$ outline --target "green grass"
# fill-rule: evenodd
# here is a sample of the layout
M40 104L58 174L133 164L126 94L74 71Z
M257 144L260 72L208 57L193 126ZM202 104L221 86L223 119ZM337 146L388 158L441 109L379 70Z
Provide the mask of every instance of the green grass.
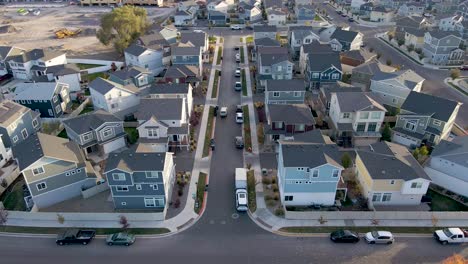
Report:
M80 70L84 70L98 67L104 66L106 65L90 64L86 64L78 63L76 64L77 66Z
M215 64L219 65L221 62L222 53L223 49L224 48L220 47L218 48L217 63Z
M245 63L244 58L244 50L242 46L240 49L240 55L241 63Z
M242 94L243 96L247 96L248 95L247 93L246 76L245 69L242 69L241 73L242 89Z
M434 211L468 211L468 207L450 198L440 194L430 189L429 189L427 193L431 198L432 196L431 210Z
M214 111L214 107L211 106L209 110L208 117L207 127L205 137L203 149L203 153L202 157L206 157L209 155L210 147L210 143L213 127Z
M467 96L468 96L468 93L463 90L463 89L458 86L454 84L452 83L454 82L448 82L449 85L460 92Z
M320 227L303 226L301 227L282 227L279 231L291 233L330 233L337 230L341 229L345 229L353 231L360 233L364 233L376 230L382 230L389 231L395 233L418 233L425 234L423 233L429 234L433 233L435 230L442 229L442 227L385 227L381 226L369 227L356 227L352 226L340 227L330 227L332 226Z
M66 228L60 228L38 227L32 227L10 226L4 226L0 227L0 231L4 232L15 233L27 233L48 234L58 234L68 229ZM138 235L148 235L161 234L165 234L170 232L170 230L165 228L129 228L127 232ZM91 228L95 230L97 235L105 235L120 232L123 230L119 228Z
M64 129L56 136L59 137L63 138L68 139L68 137L67 133L65 129Z
M88 82L90 82L94 80L99 77L104 78L102 79L107 79L109 76L104 72L96 72L98 73L94 73L88 74L86 78L87 78Z
M216 70L215 69L215 74L214 78L212 91L211 98L215 98L217 97L218 89L218 85L219 75L220 71Z
M240 37L240 42L243 43L244 42L244 38L242 37Z
M255 42L253 40L253 36L249 36L245 38L247 44Z
M198 215L203 205L204 199L204 195L206 183L207 174L202 172L200 172L199 177L197 184L197 195L198 207L195 207L194 210Z
M139 135L137 129L133 127L125 127L124 129L128 136L129 143L131 144L135 144L137 141L139 137Z
M317 15L315 15L314 20L315 21L323 21L321 17Z
M252 143L251 142L251 134L250 121L248 107L249 106L245 105L243 107L243 111L244 137L244 147L246 150L251 152Z
M213 36L211 36L207 39L209 39L209 44L215 44L216 42L216 40L217 38Z
M12 188L10 193L7 194L4 199L3 202L5 209L9 210L18 211L26 211L26 205L24 201L23 196L22 184L19 183L21 182L17 182Z
M254 172L255 171L251 170L247 172L247 183L248 199L248 203L249 209L252 213L256 211L256 193L255 189L256 183L255 179Z
M94 108L91 106L87 106L78 114L81 115L94 111Z

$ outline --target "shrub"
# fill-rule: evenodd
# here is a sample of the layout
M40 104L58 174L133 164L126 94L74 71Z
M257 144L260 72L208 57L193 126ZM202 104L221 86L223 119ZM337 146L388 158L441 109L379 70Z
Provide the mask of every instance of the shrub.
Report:
M179 189L178 192L178 196L182 196L183 194L183 189Z
M459 78L460 76L460 69L451 69L450 72L450 77L453 79Z
M374 52L374 48L372 47L370 47L369 50L370 53Z
M266 203L268 207L272 207L276 205L276 202L272 200L268 200Z
M267 179L266 177L262 179L262 183L267 185L272 183L272 182L268 177Z
M271 182L274 184L278 183L277 182L277 177L275 176L273 176Z
M275 193L279 191L278 186L277 184L273 184L272 187L273 192L275 192Z
M342 155L341 159L342 165L345 169L350 167L352 162L350 155L346 152Z
M279 199L279 195L280 194L276 193L273 195L273 199L276 201L280 200Z
M388 123L386 123L383 130L382 135L382 140L390 142L391 140L391 131L390 127Z
M389 66L393 65L392 64L392 63L391 59L387 59L386 61L386 65Z
M426 146L423 146L419 148L419 152L422 156L426 156L429 155L429 152Z
M265 195L265 199L266 201L271 200L273 200L273 196L269 195Z
M283 208L277 208L275 211L275 215L278 216L284 216L285 213Z
M403 44L404 46L405 41L401 39L400 38L397 42L399 47L400 45L400 48Z

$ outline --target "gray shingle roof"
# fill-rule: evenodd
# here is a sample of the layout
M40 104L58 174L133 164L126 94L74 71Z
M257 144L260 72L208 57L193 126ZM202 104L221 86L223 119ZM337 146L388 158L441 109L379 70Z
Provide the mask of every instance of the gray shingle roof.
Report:
M151 72L143 68L134 66L129 68L128 67L122 70L114 71L116 72L112 72L109 74L113 75L122 80L125 80L137 77L138 75L142 73L146 73L150 74Z
M6 100L1 102L0 103L0 124L2 127L6 127L29 111L33 111L32 110L26 107L12 101ZM39 113L36 114L39 115Z
M302 46L303 48L304 53L308 54L311 53L315 54L324 53L336 53L336 52L332 50L331 46L327 44L322 44L318 41L317 40L313 40L310 44L306 44Z
M103 110L99 110L92 112L72 118L67 119L62 121L67 127L71 129L79 135L96 129L106 122L123 122L112 114L107 112Z
M200 55L200 48L198 47L177 47L173 48L173 55L178 56L196 56Z
M361 54L360 50L352 50L344 52L340 55L343 57L350 58L364 62L365 60L364 56Z
M64 86L67 85L62 83L48 82L37 82L35 83L19 83L16 88L16 91L19 93L13 98L16 100L51 100L56 90L61 90L60 86Z
M89 84L89 87L104 95L114 88L126 91L131 93L135 93L135 94L139 92L138 88L132 84L124 86L114 82L98 77Z
M261 60L261 64L267 66L271 66L271 65L286 61L289 61L289 59L288 55L284 54L260 54Z
M183 99L181 98L174 99L141 99L140 104L137 111L135 115L138 120L148 120L153 117L159 120L181 120L182 117Z
M13 56L12 55L11 60L16 61L14 62L24 63L29 61L42 59L43 61L47 61L51 59L55 58L64 54L64 52L51 51L47 50L39 49L34 49L29 51L23 52L19 55Z
M152 84L150 88L149 89L149 94L187 94L189 90L189 84Z
M373 98L372 98L370 93L362 92L335 92L341 112L354 112L363 110L386 111L385 107L379 103Z
M358 32L354 31L350 31L344 30L338 27L333 33L330 38L331 39L336 39L340 41L351 42L355 39L358 34Z
M383 141L370 145L370 149L366 150L360 150L356 151L372 178L377 180L386 179L401 179L407 181L422 178L428 180L430 180L428 176L420 165L408 150L406 147L393 143Z
M56 76L60 76L72 74L80 73L80 71L79 67L75 64L66 64L64 65L59 65L51 66L47 67L47 73L52 73Z
M303 79L292 79L290 80L267 80L266 87L266 91L270 92L273 91L305 91L305 83Z
M255 33L256 32L277 32L277 27L274 25L254 25L253 29Z
M127 48L125 49L125 53L126 52L130 54L135 56L139 56L144 53L147 49L146 47L136 44L132 44Z
M274 40L270 38L259 38L254 40L254 43L256 47L260 46L273 47L279 47L282 45L276 40Z
M326 144L325 140L323 135L319 129L315 129L304 133L296 134L292 135L293 139L292 141L287 140L283 140L291 143L302 144Z
M206 33L202 32L182 32L181 35L180 43L186 43L190 42L191 43L195 46L198 47L203 47L205 44Z
M316 54L312 53L308 53L308 67L309 71L316 72L321 72L328 69L332 66L336 68L340 71L342 71L341 63L339 53L320 53Z
M455 31L448 31L438 30L435 30L431 31L425 32L431 35L430 36L437 39L441 39L452 35L460 39L461 41L461 38L459 32Z
M450 141L442 140L439 144L435 146L431 154L432 157L440 157L458 164L464 167L468 167L468 136L459 136Z
M186 65L173 65L169 67L165 73L164 78L176 78L192 76L198 76L198 68L194 66Z
M285 47L271 47L261 46L257 48L257 53L260 54L288 54L288 49Z
M0 60L4 60L7 56L10 51L13 47L11 46L0 46Z
M459 103L451 100L422 93L411 91L410 93L401 107L401 109L417 114L432 115L432 118L446 122L447 122L455 110Z
M326 164L331 164L339 168L343 168L340 164L341 156L336 145L328 144L306 144L302 145L294 144L282 143L281 145L284 167L303 167L314 168Z
M287 124L305 124L314 125L315 121L311 112L310 108L304 104L293 104L287 105L273 104L269 104L268 107L269 119L273 122L284 122Z
M359 87L357 87L349 85L341 85L345 83L338 82L337 83L329 85L321 85L320 89L324 95L328 102L329 101L331 100L331 93L346 92L362 92L362 89Z
M400 70L402 71L390 72L392 73L382 72L378 72L373 76L371 80L378 81L385 81L400 86L404 86L411 90L420 82L425 80L425 79L418 75L418 74L411 70Z
M131 149L118 153L110 153L106 163L105 172L108 172L114 169L119 169L130 172L137 171L163 171L166 157L166 153L135 152L135 149Z

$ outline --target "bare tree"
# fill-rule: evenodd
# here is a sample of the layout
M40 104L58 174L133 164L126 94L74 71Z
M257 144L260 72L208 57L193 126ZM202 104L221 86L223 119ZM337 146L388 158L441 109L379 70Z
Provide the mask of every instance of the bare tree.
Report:
M127 230L128 229L130 225L126 217L127 216L121 215L120 216L119 222L121 225L123 230Z
M0 226L2 226L6 224L8 219L8 211L3 208L0 208Z
M57 221L61 224L63 224L65 221L65 217L63 215L59 214L57 214Z

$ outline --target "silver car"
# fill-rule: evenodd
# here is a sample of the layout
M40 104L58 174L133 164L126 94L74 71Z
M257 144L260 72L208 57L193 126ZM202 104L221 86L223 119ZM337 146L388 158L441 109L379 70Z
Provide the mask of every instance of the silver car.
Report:
M374 231L366 233L365 238L366 242L369 244L378 244L376 243L383 244L391 244L394 242L394 238L391 232L385 231Z

